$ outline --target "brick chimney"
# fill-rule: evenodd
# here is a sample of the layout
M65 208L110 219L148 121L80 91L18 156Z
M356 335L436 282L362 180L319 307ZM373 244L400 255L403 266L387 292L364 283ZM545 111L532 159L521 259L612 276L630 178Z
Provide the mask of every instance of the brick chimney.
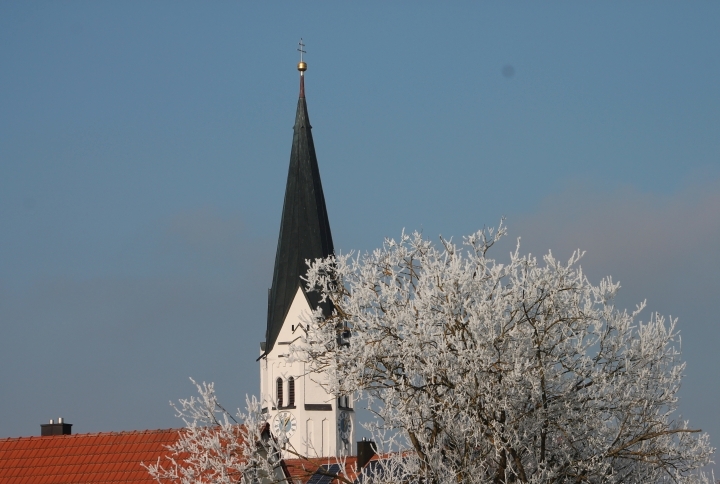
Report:
M376 453L376 447L375 442L366 440L363 437L363 440L357 442L357 471L360 472L365 465L369 462Z
M63 418L59 418L56 424L52 419L51 419L49 424L41 424L41 436L67 435L71 435L71 430L72 424L64 423Z

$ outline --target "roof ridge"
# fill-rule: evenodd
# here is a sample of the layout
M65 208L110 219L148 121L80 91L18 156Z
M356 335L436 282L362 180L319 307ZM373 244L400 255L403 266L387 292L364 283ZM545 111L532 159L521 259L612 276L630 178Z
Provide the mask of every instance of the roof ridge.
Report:
M39 436L38 435L0 438L0 442L36 439L47 439L70 438L96 436L126 435L137 434L148 434L161 433L178 432L185 429L182 427L177 428L161 429L130 430L83 433L65 435Z

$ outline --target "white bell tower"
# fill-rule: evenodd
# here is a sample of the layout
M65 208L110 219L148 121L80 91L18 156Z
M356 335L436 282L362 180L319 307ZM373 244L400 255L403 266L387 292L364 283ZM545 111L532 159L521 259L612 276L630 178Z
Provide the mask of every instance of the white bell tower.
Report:
M284 457L293 458L295 453L311 457L331 457L351 454L354 437L354 412L352 399L348 397L331 395L326 392L322 386L325 375L316 373L309 373L304 362L288 362L288 349L290 344L304 333L305 320L311 313L309 301L302 289L298 288L278 337L272 350L260 359L261 367L261 390L264 400L267 404L267 415L271 430L275 436L288 435L291 452L287 452Z
M301 60L297 67L300 72L300 94L297 107L289 169L272 284L269 294L266 339L261 345L260 367L261 395L266 405L266 413L271 430L276 436L287 435L289 445L284 457L291 458L301 455L312 457L331 457L351 454L355 428L355 420L352 397L327 394L322 385L327 375L310 372L302 362L288 362L289 345L305 334L307 320L314 309L320 306L318 293L305 293L301 279L308 269L305 261L330 256L334 251L333 244L308 115L304 89L304 74L308 67L302 58L304 44L300 43Z

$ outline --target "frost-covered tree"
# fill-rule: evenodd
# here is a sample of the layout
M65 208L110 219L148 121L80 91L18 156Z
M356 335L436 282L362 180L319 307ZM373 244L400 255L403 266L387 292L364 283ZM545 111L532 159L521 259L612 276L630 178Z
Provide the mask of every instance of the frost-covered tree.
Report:
M378 418L368 424L382 458L359 479L364 483L619 483L710 482L700 471L713 454L707 435L692 429L677 414L677 394L685 366L680 358L677 322L652 313L646 321L639 319L644 303L631 312L617 310L611 303L620 286L608 278L593 286L578 266L579 251L564 264L549 254L539 260L516 249L505 264L488 257L488 250L506 233L502 225L498 231L483 230L466 238L461 246L443 239L437 247L417 233L386 241L382 248L361 256L340 256L312 263L307 275L308 290L317 290L334 304L333 314L325 319L319 312L307 320L308 334L291 346L291 357L305 361L312 372L325 372L331 395L356 394ZM187 422L168 459L147 467L158 482L223 484L283 482L284 478L279 461L281 451L293 453L283 435L270 435L260 407L269 403L248 399L247 410L235 419L218 404L212 386L198 386L200 399L182 400L176 411ZM357 476L340 475L338 482L353 482ZM309 474L318 467L308 459Z
M284 477L279 458L282 441L274 438L270 434L258 401L254 398L247 399L245 412L238 411L236 418L219 403L212 383L199 385L193 381L199 393L199 398L181 399L178 404L172 404L178 417L184 421L185 427L179 433L177 441L168 448L168 455L150 464L143 463L151 476L161 483L188 484L236 484L240 482L255 483L269 483L282 482Z
M235 417L219 403L212 383L197 384L193 381L200 396L180 400L178 404L171 403L178 417L184 421L185 427L179 431L177 441L168 447L167 455L158 458L156 462L142 464L159 484L288 484L281 460L282 453L293 455L301 462L297 467L305 470L305 478L317 472L326 474L335 478L334 482L351 484L356 477L332 474L323 470L322 464L337 463L344 464L344 458L328 460L312 459L297 452L288 446L288 439L283 435L271 435L261 404L256 398L247 397L245 411L238 410Z
M381 450L391 453L385 463L393 471L375 475L375 482L492 483L611 483L704 482L699 469L708 463L713 451L706 435L692 429L677 414L677 394L685 366L680 358L677 322L653 313L645 322L638 318L644 303L631 312L616 310L612 301L620 285L608 278L593 286L578 265L579 251L564 264L549 253L540 260L515 250L505 265L488 257L488 251L506 231L501 227L498 231L484 230L467 237L461 246L444 239L437 247L417 233L386 241L383 247L363 256L341 256L313 263L307 275L308 286L330 300L336 309L328 320L317 316L304 342L293 347L295 357L305 359L314 371L329 372L330 392L340 395L358 393L378 417L371 429Z

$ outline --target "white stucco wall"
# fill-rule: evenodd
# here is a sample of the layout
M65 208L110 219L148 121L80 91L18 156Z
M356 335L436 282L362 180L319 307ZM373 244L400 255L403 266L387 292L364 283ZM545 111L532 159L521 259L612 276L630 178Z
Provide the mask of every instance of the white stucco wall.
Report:
M327 393L320 384L326 376L321 374L307 374L305 364L301 362L288 363L289 344L305 334L300 325L311 316L311 308L302 290L299 287L272 351L260 360L261 378L261 393L264 405L268 410L268 420L274 432L276 417L279 413L289 412L296 425L289 441L294 451L311 456L333 456L348 455L352 452L355 430L355 412L338 408L336 397ZM283 378L283 405L288 406L288 377L295 378L295 408L275 408L276 396L276 379ZM343 443L338 426L343 411L350 417L351 429ZM331 410L311 410L305 407L311 405L330 404ZM289 453L284 457L294 457Z

